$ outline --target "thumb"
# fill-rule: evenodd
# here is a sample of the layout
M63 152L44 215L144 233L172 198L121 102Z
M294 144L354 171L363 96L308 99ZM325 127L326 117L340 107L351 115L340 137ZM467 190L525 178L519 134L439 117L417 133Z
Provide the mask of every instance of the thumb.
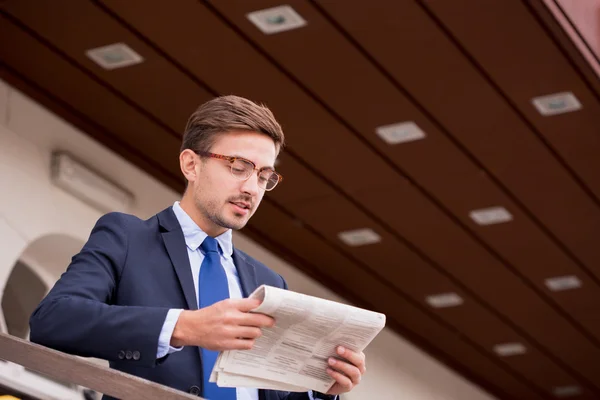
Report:
M240 311L244 312L248 312L258 307L262 302L258 299L253 299L247 298L245 299L237 299L232 301L232 305Z

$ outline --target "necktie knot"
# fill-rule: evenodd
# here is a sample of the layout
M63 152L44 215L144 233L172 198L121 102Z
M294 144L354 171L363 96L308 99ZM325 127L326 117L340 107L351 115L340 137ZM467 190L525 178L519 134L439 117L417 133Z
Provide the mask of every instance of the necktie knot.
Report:
M207 236L204 240L200 247L206 253L213 252L217 252L218 254L218 244L217 240L209 236Z

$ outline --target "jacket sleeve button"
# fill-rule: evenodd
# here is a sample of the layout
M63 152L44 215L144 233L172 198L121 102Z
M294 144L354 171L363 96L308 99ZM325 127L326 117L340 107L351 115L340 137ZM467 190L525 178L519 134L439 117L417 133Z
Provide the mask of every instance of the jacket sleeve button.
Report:
M118 357L121 361L122 360L125 358L125 353L122 349L120 352L119 350Z

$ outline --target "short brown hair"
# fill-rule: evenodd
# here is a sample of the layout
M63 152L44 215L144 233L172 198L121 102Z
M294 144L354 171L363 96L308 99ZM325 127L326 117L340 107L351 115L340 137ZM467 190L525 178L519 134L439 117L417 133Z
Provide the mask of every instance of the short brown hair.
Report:
M281 127L270 110L265 106L251 101L242 97L230 95L215 98L201 105L190 117L186 126L180 151L187 149L209 152L218 135L230 131L251 131L265 134L273 139L278 151L284 146L284 135Z

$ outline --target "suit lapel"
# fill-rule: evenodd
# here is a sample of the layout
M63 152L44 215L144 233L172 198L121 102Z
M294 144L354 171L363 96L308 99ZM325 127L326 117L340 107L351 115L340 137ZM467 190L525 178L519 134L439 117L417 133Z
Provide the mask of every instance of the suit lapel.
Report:
M255 268L253 264L248 261L246 255L240 251L234 248L232 256L235 266L237 270L241 285L242 289L242 293L244 297L248 297L258 286Z
M198 303L196 297L196 291L194 287L192 274L186 245L182 230L171 207L169 207L157 215L162 229L161 234L167 251L175 270L187 303L188 309L193 310L198 309Z

